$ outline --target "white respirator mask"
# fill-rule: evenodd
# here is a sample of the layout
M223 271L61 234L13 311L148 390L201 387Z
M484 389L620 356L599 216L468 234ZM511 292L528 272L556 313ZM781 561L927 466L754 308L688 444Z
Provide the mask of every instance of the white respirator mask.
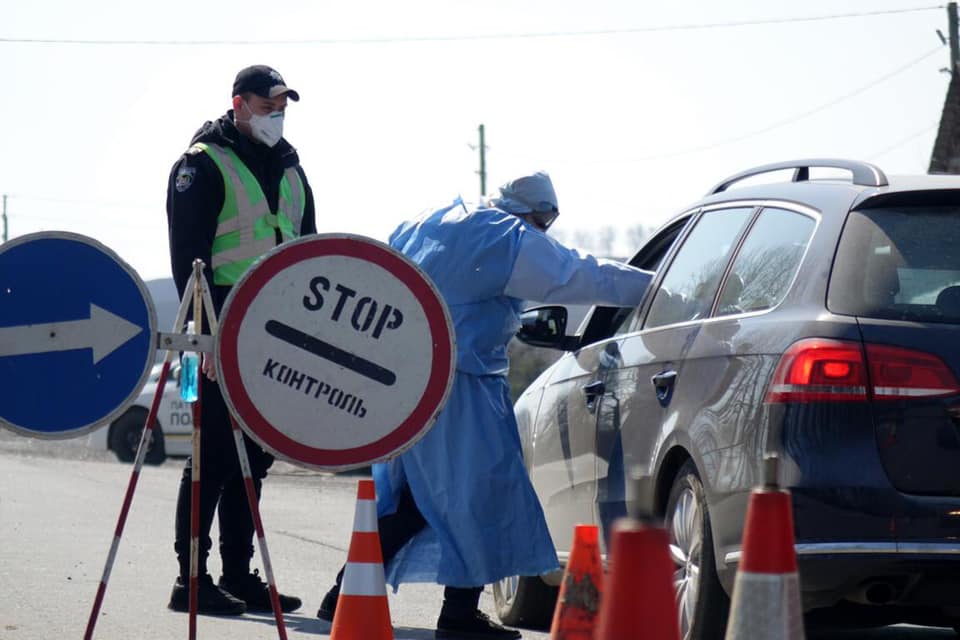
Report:
M282 138L283 132L284 113L280 111L274 111L266 115L254 114L245 101L244 103L246 110L250 113L250 117L248 121L251 131L251 136L256 140L270 147L274 147Z

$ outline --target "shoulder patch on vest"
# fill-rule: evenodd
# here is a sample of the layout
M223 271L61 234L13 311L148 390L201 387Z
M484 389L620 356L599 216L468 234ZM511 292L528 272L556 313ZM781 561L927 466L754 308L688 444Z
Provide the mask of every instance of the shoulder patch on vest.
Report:
M192 186L196 171L196 167L190 167L185 165L180 167L176 175L175 182L175 187L178 192L184 192Z

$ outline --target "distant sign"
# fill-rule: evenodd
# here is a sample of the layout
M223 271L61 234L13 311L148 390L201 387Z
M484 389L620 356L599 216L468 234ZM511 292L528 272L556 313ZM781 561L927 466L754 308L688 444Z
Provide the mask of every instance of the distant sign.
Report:
M287 243L269 253L249 271L233 289L223 308L217 345L219 379L226 402L246 433L275 455L292 462L323 469L346 469L393 457L410 446L429 429L443 405L452 382L455 357L452 327L446 307L430 280L408 259L384 244L356 235L317 235Z
M65 232L46 232L26 235L0 245L0 425L25 435L50 439L75 437L113 420L136 398L150 372L155 356L155 312L150 296L136 272L110 250L91 238Z

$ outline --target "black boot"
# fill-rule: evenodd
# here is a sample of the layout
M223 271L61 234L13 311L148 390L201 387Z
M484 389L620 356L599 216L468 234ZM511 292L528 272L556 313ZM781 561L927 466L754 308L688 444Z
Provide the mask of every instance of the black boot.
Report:
M268 584L261 580L259 576L259 570L254 569L254 572L236 577L223 575L219 581L219 587L245 603L247 612L273 612ZM294 611L300 607L302 603L299 598L278 593L279 604L282 612L287 613Z
M504 627L494 622L485 614L478 610L466 615L453 615L442 610L437 622L435 637L438 640L444 639L469 640L515 640L521 638L521 634L515 630Z
M239 615L244 613L247 608L244 602L219 588L213 582L211 576L204 574L198 578L197 603L197 610L199 614L212 615ZM168 606L173 611L184 612L189 612L189 584L177 576Z
M333 621L337 605L340 590L338 585L335 584L327 593L324 597L318 610L317 617L321 619L329 622Z

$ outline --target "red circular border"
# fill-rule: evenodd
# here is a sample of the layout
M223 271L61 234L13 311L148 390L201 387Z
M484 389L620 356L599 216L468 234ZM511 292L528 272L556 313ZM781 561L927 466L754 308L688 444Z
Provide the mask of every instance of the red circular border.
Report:
M389 456L420 434L434 416L446 394L452 366L451 328L447 324L443 305L429 281L403 258L379 245L350 237L318 238L287 245L256 266L234 290L219 328L218 351L222 373L222 389L235 408L240 423L256 439L282 457L320 467L341 467L366 464ZM242 320L251 303L267 283L279 272L306 259L336 255L357 258L379 265L406 285L420 303L426 315L433 345L431 369L424 393L406 420L380 439L365 445L348 449L321 449L303 445L279 431L263 416L250 399L242 383L237 352L238 337Z

